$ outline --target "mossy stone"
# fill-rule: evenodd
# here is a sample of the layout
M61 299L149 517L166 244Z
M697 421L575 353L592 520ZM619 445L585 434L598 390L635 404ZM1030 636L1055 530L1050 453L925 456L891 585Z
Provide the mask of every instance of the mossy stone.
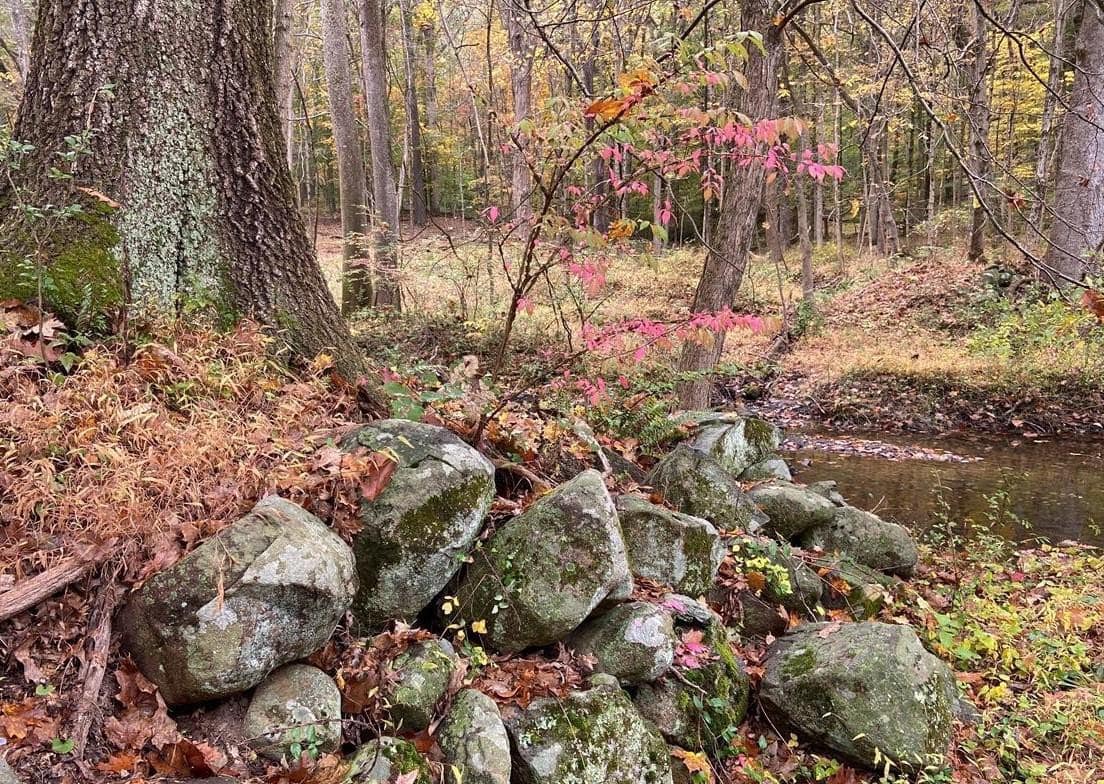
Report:
M459 769L464 784L509 784L512 766L508 735L497 706L491 698L473 689L464 689L457 694L438 732L437 739L446 763Z
M416 732L427 728L433 719L435 707L445 694L458 663L458 659L451 645L445 640L430 640L415 645L396 659L391 665L396 677L394 686L388 698L390 718L401 732Z
M385 736L362 745L348 760L350 766L342 780L342 784L390 784L403 775L416 774L412 784L433 784L434 779L428 763L412 743L392 737Z
M705 452L682 443L665 456L649 473L648 482L669 503L683 513L705 519L721 530L756 530L766 519L754 504L749 501L735 475L725 468L714 458Z
M654 680L668 671L673 663L676 640L671 615L660 607L644 602L632 602L620 605L601 615L591 618L568 639L567 646L577 653L596 657L596 671L611 675L626 683L636 683Z
M297 759L295 747L320 753L333 752L341 742L341 695L333 679L317 668L301 664L292 664L277 669L257 687L244 718L243 732L250 743L260 754L276 761L286 758Z
M804 532L800 539L802 546L810 549L818 548L826 552L837 552L864 566L881 571L902 576L911 576L918 562L918 551L913 537L903 526L885 521L872 513L849 506L837 508L830 522L813 527Z
M739 417L730 422L705 423L690 442L690 446L709 454L734 476L738 476L753 465L774 457L781 443L781 432L768 422L754 417Z
M888 759L907 769L942 763L951 738L953 711L956 694L954 676L947 665L925 650L912 628L905 626L866 622L862 623L807 625L776 641L767 652L759 699L772 720L858 765L876 769Z
M633 574L671 586L679 592L693 596L703 595L712 585L725 555L725 550L718 531L708 520L673 511L651 503L644 498L633 495L622 495L615 501Z
M377 628L390 619L411 619L427 606L457 572L476 541L495 494L493 466L483 455L443 428L402 420L386 420L361 427L342 440L341 448L348 451L361 448L389 453L399 464L387 487L376 499L360 501L359 516L363 526L353 543L361 585L353 607L357 620L367 628Z
M812 527L829 523L833 518L836 508L831 502L820 495L794 483L777 480L754 486L748 493L749 498L770 518L765 527L767 531L783 539L792 539Z

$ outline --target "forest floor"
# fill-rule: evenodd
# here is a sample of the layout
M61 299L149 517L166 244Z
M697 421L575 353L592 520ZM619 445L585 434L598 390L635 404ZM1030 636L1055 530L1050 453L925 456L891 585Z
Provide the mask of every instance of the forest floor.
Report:
M761 332L731 331L717 376L721 397L739 401L783 423L819 423L841 429L943 433L958 430L1038 435L1059 433L1104 434L1104 326L1078 302L1030 295L1030 286L1018 286L1015 299L986 279L985 266L967 261L960 246L920 247L909 256L888 260L827 244L814 253L817 293L813 309L801 304L799 257L794 248L779 266L766 256L753 255L735 310L762 316L767 327ZM509 290L500 267L487 267L488 247L474 239L474 224L447 219L420 231L404 225L404 282L410 334L438 331L443 320L463 323L471 340L464 346L488 361ZM607 272L607 286L592 303L597 324L638 317L661 319L686 312L703 259L700 249L686 247L656 252L647 243L634 243ZM533 294L534 309L519 318L518 339L529 348L567 344L561 313L572 310L579 292L554 291L551 285ZM658 349L627 372L636 392L664 389L675 357ZM319 255L336 290L340 265L340 230L332 221L319 226ZM771 348L783 329L792 337L782 352ZM380 325L363 326L371 338Z

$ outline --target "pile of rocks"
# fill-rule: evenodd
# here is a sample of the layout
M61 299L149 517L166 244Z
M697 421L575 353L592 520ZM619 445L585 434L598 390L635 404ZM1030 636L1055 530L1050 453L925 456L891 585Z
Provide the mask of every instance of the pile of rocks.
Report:
M265 498L246 516L134 591L118 619L126 648L172 706L209 702L253 690L242 731L259 753L276 760L304 751L337 751L342 743L341 694L329 675L300 661L323 646L347 611L365 634L397 619L437 618L480 633L482 643L498 653L512 653L562 642L595 663L589 687L505 713L484 693L453 688L461 658L444 638L421 641L390 664L395 674L386 698L389 724L399 736L432 728L443 759L471 783L608 784L673 781L670 746L712 752L723 746L747 712L750 682L733 644L739 635L779 635L768 651L758 698L772 720L861 765L890 759L909 765L941 757L950 739L954 684L949 668L925 651L911 628L880 623L806 624L784 635L786 612L818 618L829 603L821 575L854 587L840 603L860 619L877 610L874 598L895 575L907 576L917 564L916 548L905 529L847 505L831 485L800 486L777 454L781 434L765 421L731 415L702 415L693 439L677 446L657 464L646 481L669 507L635 494L612 498L600 472L585 470L488 534L483 529L495 493L494 468L485 457L442 428L402 421L373 422L347 437L341 448L387 450L399 461L392 481L378 498L361 503L362 529L350 547L310 513L278 496ZM349 755L346 782L429 781L427 760L402 737L379 737ZM717 575L727 557L751 562L774 578L759 588L725 586ZM660 601L633 600L634 577L671 587ZM789 542L817 551L819 573L792 553ZM713 608L736 607L727 626Z

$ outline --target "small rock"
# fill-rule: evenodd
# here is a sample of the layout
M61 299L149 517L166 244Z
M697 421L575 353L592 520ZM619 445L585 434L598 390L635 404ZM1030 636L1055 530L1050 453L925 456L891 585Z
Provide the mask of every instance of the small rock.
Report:
M629 598L633 581L615 508L599 473L589 469L534 503L528 510L506 523L474 553L474 560L461 579L456 593L458 610L467 621L484 621L488 626L487 640L499 651L512 652L559 641L576 628L603 602Z
M718 528L725 530L755 530L767 520L754 504L750 502L733 474L708 454L684 444L676 447L654 467L648 478L649 484L669 502L683 513L706 519Z
M952 709L956 696L954 677L947 665L924 649L912 628L904 626L868 622L809 624L778 640L766 653L764 676L760 688L760 701L772 719L857 764L876 769L888 758L906 768L941 763L951 739Z
M743 481L759 481L777 479L785 481L792 481L792 474L786 462L780 458L771 458L751 465L740 474L739 478Z
M734 476L738 476L750 467L773 457L781 444L781 432L767 421L751 417L741 417L730 423L704 424L689 443L692 447L709 454Z
M846 502L844 498L838 491L838 483L834 480L824 480L808 484L807 489L820 495L839 507L846 506Z
M416 732L427 728L433 719L435 707L446 692L458 661L452 645L444 640L430 640L417 644L396 659L391 665L396 674L396 681L388 700L391 719L402 732Z
M497 706L491 698L473 689L465 689L458 693L439 731L437 739L446 763L454 766L461 772L463 784L509 784L512 763L508 735Z
M273 495L259 501L250 514L220 532L170 568L154 576L132 595L118 618L125 648L133 655L142 673L157 685L168 704L179 705L221 698L252 688L278 666L305 657L324 644L351 603L357 584L353 555L348 546L321 521L297 505Z
M750 688L750 679L736 656L723 626L715 623L706 633L705 640L712 653L713 659L699 668L681 668L682 680L669 676L652 683L643 684L638 688L634 702L643 716L654 723L669 742L687 749L704 750L713 755L727 746L730 735L742 722L747 712Z
M5 760L0 759L0 784L22 784L22 780L17 775Z
M257 688L244 719L243 732L250 744L262 755L277 761L284 758L297 759L301 751L309 751L315 759L321 753L335 751L341 742L341 695L334 681L322 671L314 667L301 664L291 664L276 670Z
M584 692L573 692L563 699L548 698L537 700L506 723L514 747L515 778L520 784L671 784L671 768L667 746L654 726L642 718L626 694L616 685L616 681L598 676L593 679L594 687Z
M693 598L680 594L666 594L659 605L672 614L675 620L682 624L693 625L704 627L709 625L719 618L705 603Z
M432 784L434 780L426 760L411 743L395 738L386 736L368 742L359 748L349 759L350 767L342 780L342 784L392 784L399 776L417 774L411 784Z
M837 552L845 555L855 562L873 569L906 577L912 574L918 562L918 554L916 544L909 532L903 526L885 521L876 515L850 506L836 508L832 521L808 529L801 536L802 546L811 549L818 548L826 552Z
M793 483L776 480L753 488L748 493L749 498L766 514L769 520L765 527L768 531L784 539L790 539L815 526L830 523L835 512L835 505L820 495Z
M568 639L567 645L578 653L595 656L597 663L596 670L613 676L628 684L654 680L670 670L674 657L675 637L671 615L657 606L643 602L632 602L621 605L602 615L590 619Z
M375 500L361 502L359 516L364 526L353 543L361 586L353 607L357 620L370 629L394 618L411 618L425 608L457 572L476 541L495 494L494 466L480 453L444 428L402 420L385 420L361 427L342 440L341 448L346 451L363 448L374 451L385 450L399 458L399 465L387 486Z
M671 586L680 592L696 596L704 594L712 585L725 554L725 549L716 528L707 520L672 511L649 502L640 496L623 495L618 497L616 505L633 574Z

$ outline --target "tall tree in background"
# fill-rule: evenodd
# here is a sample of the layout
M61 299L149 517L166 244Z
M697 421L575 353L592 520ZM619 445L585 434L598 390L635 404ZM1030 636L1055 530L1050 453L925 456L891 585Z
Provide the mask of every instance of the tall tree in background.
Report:
M340 205L343 240L342 312L349 314L371 303L371 283L361 249L367 230L367 186L363 156L353 105L346 13L343 0L321 0L324 66L326 73L333 134L337 155Z
M379 0L363 0L360 13L365 104L369 136L372 174L374 240L373 247L377 273L374 291L373 306L380 308L400 309L401 301L398 277L397 235L399 224L399 208L396 178L392 157L392 139L388 101L387 70L384 43L384 16Z
M970 128L970 165L978 187L987 193L985 197L989 201L990 183L993 169L989 144L989 136L991 116L989 101L989 86L986 78L989 69L988 24L982 3L978 0L968 4L973 10L973 26L970 39L969 101L967 116ZM972 211L971 226L967 256L972 262L984 259L987 215L984 205L976 200Z
M1104 8L1095 0L1084 0L1081 24L1074 52L1075 71L1069 109L1063 119L1061 144L1056 175L1053 224L1050 235L1051 244L1046 259L1049 265L1068 278L1079 281L1086 275L1099 276L1103 265L1101 259L1104 249Z
M742 282L751 243L756 232L756 219L761 205L765 176L764 166L754 165L730 167L716 226L691 308L693 312L716 312L731 307ZM768 118L774 115L777 103L779 68L783 53L782 31L772 18L771 3L766 0L747 0L741 7L740 30L761 31L765 50L762 54L752 47L745 71L747 88L741 95L739 110L748 117ZM720 359L725 340L725 332L718 332L708 345L688 341L682 351L679 366L681 372L702 372L712 370ZM681 384L679 390L680 405L686 409L700 409L709 406L713 385L711 378L701 377Z
M89 199L88 220L74 221L73 236L56 238L55 258L73 258L79 274L86 265L122 264L133 308L171 311L192 300L272 325L296 354L308 358L334 351L339 370L354 379L364 363L325 284L295 203L285 157L273 79L272 0L190 0L184 6L111 0L90 3L44 0L39 3L30 71L14 137L36 146L13 188L0 193L0 206L31 198L37 203L73 198L72 185L95 190L119 207L103 207L105 198ZM72 183L45 178L46 170L68 146L66 137L88 134L89 152L75 159ZM9 208L3 234L11 250L26 229ZM65 247L81 249L80 256L64 255Z
M294 0L276 0L274 11L274 75L278 108L277 115L283 124L286 147L286 155L289 167L293 164L294 138L293 104L295 60L294 29Z
M400 15L402 30L402 46L405 81L404 91L407 133L407 169L411 190L411 220L417 226L425 226L428 222L428 203L425 178L424 153L417 85L416 58L415 60L416 43L413 16L412 0L399 0Z
M25 5L26 0L5 0L12 29L15 62L19 77L25 80L29 72L31 49L31 21Z
M533 178L527 163L523 140L525 136L521 126L531 118L533 49L526 33L527 14L520 4L524 0L502 0L501 13L510 52L510 75L514 112L514 148L511 159L511 211L515 220L525 220L530 216L529 200L533 185Z

